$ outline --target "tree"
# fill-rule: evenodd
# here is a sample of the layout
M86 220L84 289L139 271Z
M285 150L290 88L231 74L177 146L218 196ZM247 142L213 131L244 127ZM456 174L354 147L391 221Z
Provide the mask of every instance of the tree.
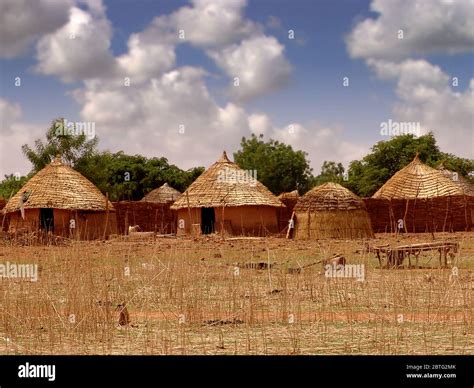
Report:
M342 163L337 163L333 161L324 161L322 166L320 175L319 175L312 180L312 187L328 182L333 182L343 184L344 179L344 175L345 169Z
M241 149L234 154L234 160L243 170L256 170L257 174L257 179L273 192L277 195L283 192L291 191L296 189L302 193L308 190L312 176L312 170L306 158L308 154L302 151L294 151L291 146L279 142L272 139L265 142L262 134L258 137L253 134L249 139L243 137L241 143Z
M28 181L29 177L23 176L16 176L13 174L5 175L5 179L0 182L0 196L7 200L18 192L24 184Z
M98 140L95 136L89 139L85 131L76 131L81 133L76 134L74 125L69 128L65 125L66 121L62 118L58 118L53 120L50 127L46 133L46 141L45 143L40 139L35 140L33 148L26 144L21 147L24 154L33 165L33 171L36 172L40 170L50 163L53 158L57 155L61 155L63 162L73 167L79 160L93 155L97 148Z
M410 163L418 151L420 160L432 167L436 167L443 159L447 168L451 168L465 176L474 169L471 160L459 158L449 154L442 153L437 146L435 137L430 133L426 135L417 137L410 134L397 136L387 141L380 141L373 146L371 152L359 161L352 161L349 166L347 187L360 196L366 197L371 196L391 177L398 171Z
M113 153L107 152L97 153L87 158L82 158L75 167L82 174L92 182L103 192L109 194L109 198L114 201L125 200L139 200L149 192L165 183L166 182L178 190L183 191L204 171L204 167L199 167L186 171L181 170L177 166L169 164L166 158L149 158L139 155L128 155L122 152Z

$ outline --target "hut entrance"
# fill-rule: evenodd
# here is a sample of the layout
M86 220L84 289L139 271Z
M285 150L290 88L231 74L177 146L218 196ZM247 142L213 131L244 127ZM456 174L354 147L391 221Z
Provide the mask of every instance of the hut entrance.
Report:
M209 234L214 232L215 216L214 208L207 208L203 207L202 209L201 207L201 230L202 234Z
M54 231L54 213L53 209L49 208L41 208L40 211L40 227L42 230L49 231Z

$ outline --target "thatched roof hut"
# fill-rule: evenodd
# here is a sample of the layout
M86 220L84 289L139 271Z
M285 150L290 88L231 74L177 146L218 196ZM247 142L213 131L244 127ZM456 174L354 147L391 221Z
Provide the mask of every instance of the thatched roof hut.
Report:
M26 229L30 230L43 229L62 235L79 234L79 238L99 238L110 233L114 223L109 213L114 212L113 206L94 184L72 168L62 163L60 157L56 157L51 163L36 174L10 199L2 212L10 218L10 228L17 229Z
M421 162L417 154L412 162L396 173L374 194L372 198L397 199L429 198L445 196L459 195L463 195L463 190L450 179L438 170L432 168Z
M178 211L178 230L188 233L200 233L209 233L216 230L221 231L226 231L233 234L241 234L262 235L271 232L277 232L278 228L276 209L285 205L262 184L257 180L255 171L250 172L242 170L238 165L230 161L224 151L222 157L193 182L188 188L175 202L170 208Z
M295 230L295 239L302 239L337 238L345 239L364 238L369 238L373 237L373 233L369 216L366 210L364 202L356 195L349 190L336 183L329 182L316 187L311 190L299 199L294 209L296 217Z
M153 190L143 197L141 201L151 202L158 203L165 203L174 202L181 194L179 191L168 185L168 183L165 183L161 186Z
M452 171L446 168L442 162L436 169L441 172L444 176L451 180L454 184L460 187L465 195L470 196L474 196L474 185L465 178L460 174Z
M457 181L449 170L431 168L420 161L417 154L413 161L395 174L370 198L364 199L372 222L373 227L376 232L438 232L471 230L474 218L474 197L467 181L463 181L459 175Z

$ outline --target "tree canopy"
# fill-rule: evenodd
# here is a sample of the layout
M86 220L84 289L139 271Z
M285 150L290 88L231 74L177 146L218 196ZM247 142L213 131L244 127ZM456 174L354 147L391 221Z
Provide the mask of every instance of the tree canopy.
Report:
M297 189L301 192L305 192L309 189L312 176L312 170L307 159L307 153L300 151L296 151L289 145L270 139L264 142L262 134L258 137L253 134L249 139L243 137L241 141L241 149L234 153L234 161L244 170L257 170L257 179L276 195Z
M234 153L234 161L245 170L257 171L256 178L271 190L275 195L297 189L301 195L316 185L331 181L342 184L360 196L365 197L373 195L391 176L411 162L417 153L422 161L433 167L437 167L442 162L447 169L457 172L473 183L474 160L459 157L440 151L433 133L422 136L402 135L374 144L369 153L360 160L351 161L347 172L341 162L324 161L319 175L313 176L307 153L300 150L294 150L291 146L272 139L265 140L263 135L242 138L239 150ZM7 174L0 184L0 195L7 199L18 191L31 176L51 162L55 155L60 154L64 162L70 165L90 180L104 193L108 193L111 200L138 200L151 191L166 182L182 192L204 171L204 167L196 167L186 171L168 162L165 157L154 157L150 158L140 155L128 155L121 151L114 153L107 151L97 151L98 138L87 136L82 133L58 131L58 126L65 122L61 117L52 122L46 133L46 141L36 140L34 146L22 145L22 151L32 165L32 169L26 178Z

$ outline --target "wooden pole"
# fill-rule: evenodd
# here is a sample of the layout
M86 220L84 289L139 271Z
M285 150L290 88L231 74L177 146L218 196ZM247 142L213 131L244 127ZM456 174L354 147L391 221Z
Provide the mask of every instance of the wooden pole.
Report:
M288 224L288 231L287 229L286 239L288 239L290 235L291 231L291 229ZM290 221L292 221L294 217L295 213L293 210L291 217L290 216Z
M106 194L106 218L104 232L103 236L103 240L107 239L106 238L106 235L108 223L109 213L109 197L107 192Z

